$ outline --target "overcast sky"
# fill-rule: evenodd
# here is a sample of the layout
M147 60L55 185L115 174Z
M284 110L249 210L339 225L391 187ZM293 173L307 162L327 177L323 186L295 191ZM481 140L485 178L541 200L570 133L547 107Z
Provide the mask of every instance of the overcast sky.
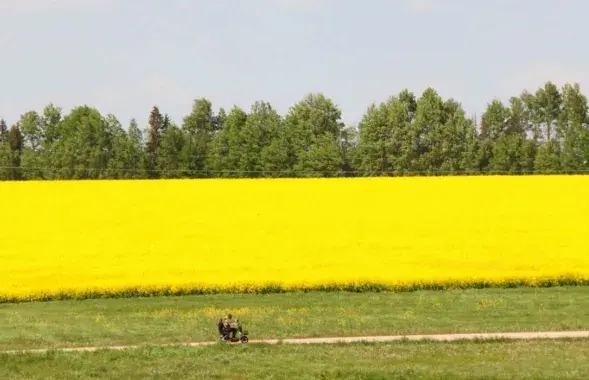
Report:
M357 124L369 103L382 101L406 87L418 94L431 85L444 97L453 97L462 103L469 114L480 112L493 97L506 99L526 88L534 89L550 79L561 85L567 82L578 82L588 87L589 53L585 24L589 10L589 0L211 0L0 0L0 115L11 124L29 109L41 110L50 101L68 111L74 106L86 104L95 106L103 113L115 113L125 126L135 116L144 128L151 106L156 105L178 122L189 112L193 98L208 97L216 108L237 105L248 109L255 100L268 100L282 113L309 92L323 92L342 107L344 122Z

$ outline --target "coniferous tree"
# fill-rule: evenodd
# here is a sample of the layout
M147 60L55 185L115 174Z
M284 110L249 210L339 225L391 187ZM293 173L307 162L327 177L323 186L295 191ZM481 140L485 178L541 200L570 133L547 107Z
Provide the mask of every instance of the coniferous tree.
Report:
M159 176L157 171L158 167L157 163L158 161L158 153L162 131L164 128L164 119L157 106L154 106L150 114L148 122L145 161L145 167L146 173L149 178L156 178Z
M0 119L0 142L2 142L6 140L8 133L8 129L6 121L4 119Z

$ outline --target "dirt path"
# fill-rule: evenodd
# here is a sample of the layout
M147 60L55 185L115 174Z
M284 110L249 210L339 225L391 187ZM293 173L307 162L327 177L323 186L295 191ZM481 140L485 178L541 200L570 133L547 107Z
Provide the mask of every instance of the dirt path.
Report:
M356 337L316 338L298 338L284 339L250 340L249 343L266 344L276 344L280 343L295 344L324 344L370 342L387 342L407 340L412 341L420 341L424 340L437 341L483 340L494 339L506 339L519 340L542 339L585 338L589 338L589 331L564 331L560 332L528 332L494 333L454 334L416 335L378 336ZM63 352L90 352L107 349L108 350L120 350L133 349L150 346L157 347L196 347L217 344L219 342L194 342L185 344L171 344L151 345L147 344L141 345L81 347L49 349L34 349L22 350L0 351L0 354L41 353L45 353L50 351Z

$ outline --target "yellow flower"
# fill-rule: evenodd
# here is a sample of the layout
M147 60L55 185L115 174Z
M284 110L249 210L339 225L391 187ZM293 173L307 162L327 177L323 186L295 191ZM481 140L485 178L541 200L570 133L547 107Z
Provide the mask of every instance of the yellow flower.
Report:
M589 243L586 220L589 204L586 200L589 176L537 176L529 177L453 177L419 178L235 180L0 182L0 193L10 200L4 203L0 227L0 301L60 298L225 292L263 292L294 290L403 290L436 288L589 283Z

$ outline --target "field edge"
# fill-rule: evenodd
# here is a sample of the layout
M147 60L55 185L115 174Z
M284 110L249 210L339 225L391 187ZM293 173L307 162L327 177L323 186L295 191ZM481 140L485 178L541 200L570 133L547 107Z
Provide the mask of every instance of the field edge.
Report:
M363 282L334 282L326 284L316 284L312 285L298 284L288 285L277 283L256 284L210 285L197 284L189 285L129 286L105 290L101 289L64 289L50 293L36 292L25 295L4 294L0 293L0 304L77 300L157 297L199 295L234 294L258 294L262 295L288 293L331 292L362 293L375 293L390 292L394 293L424 291L438 291L501 288L546 288L570 286L589 286L589 277L570 275L553 277L489 280L426 282L416 282L400 284L367 281Z

